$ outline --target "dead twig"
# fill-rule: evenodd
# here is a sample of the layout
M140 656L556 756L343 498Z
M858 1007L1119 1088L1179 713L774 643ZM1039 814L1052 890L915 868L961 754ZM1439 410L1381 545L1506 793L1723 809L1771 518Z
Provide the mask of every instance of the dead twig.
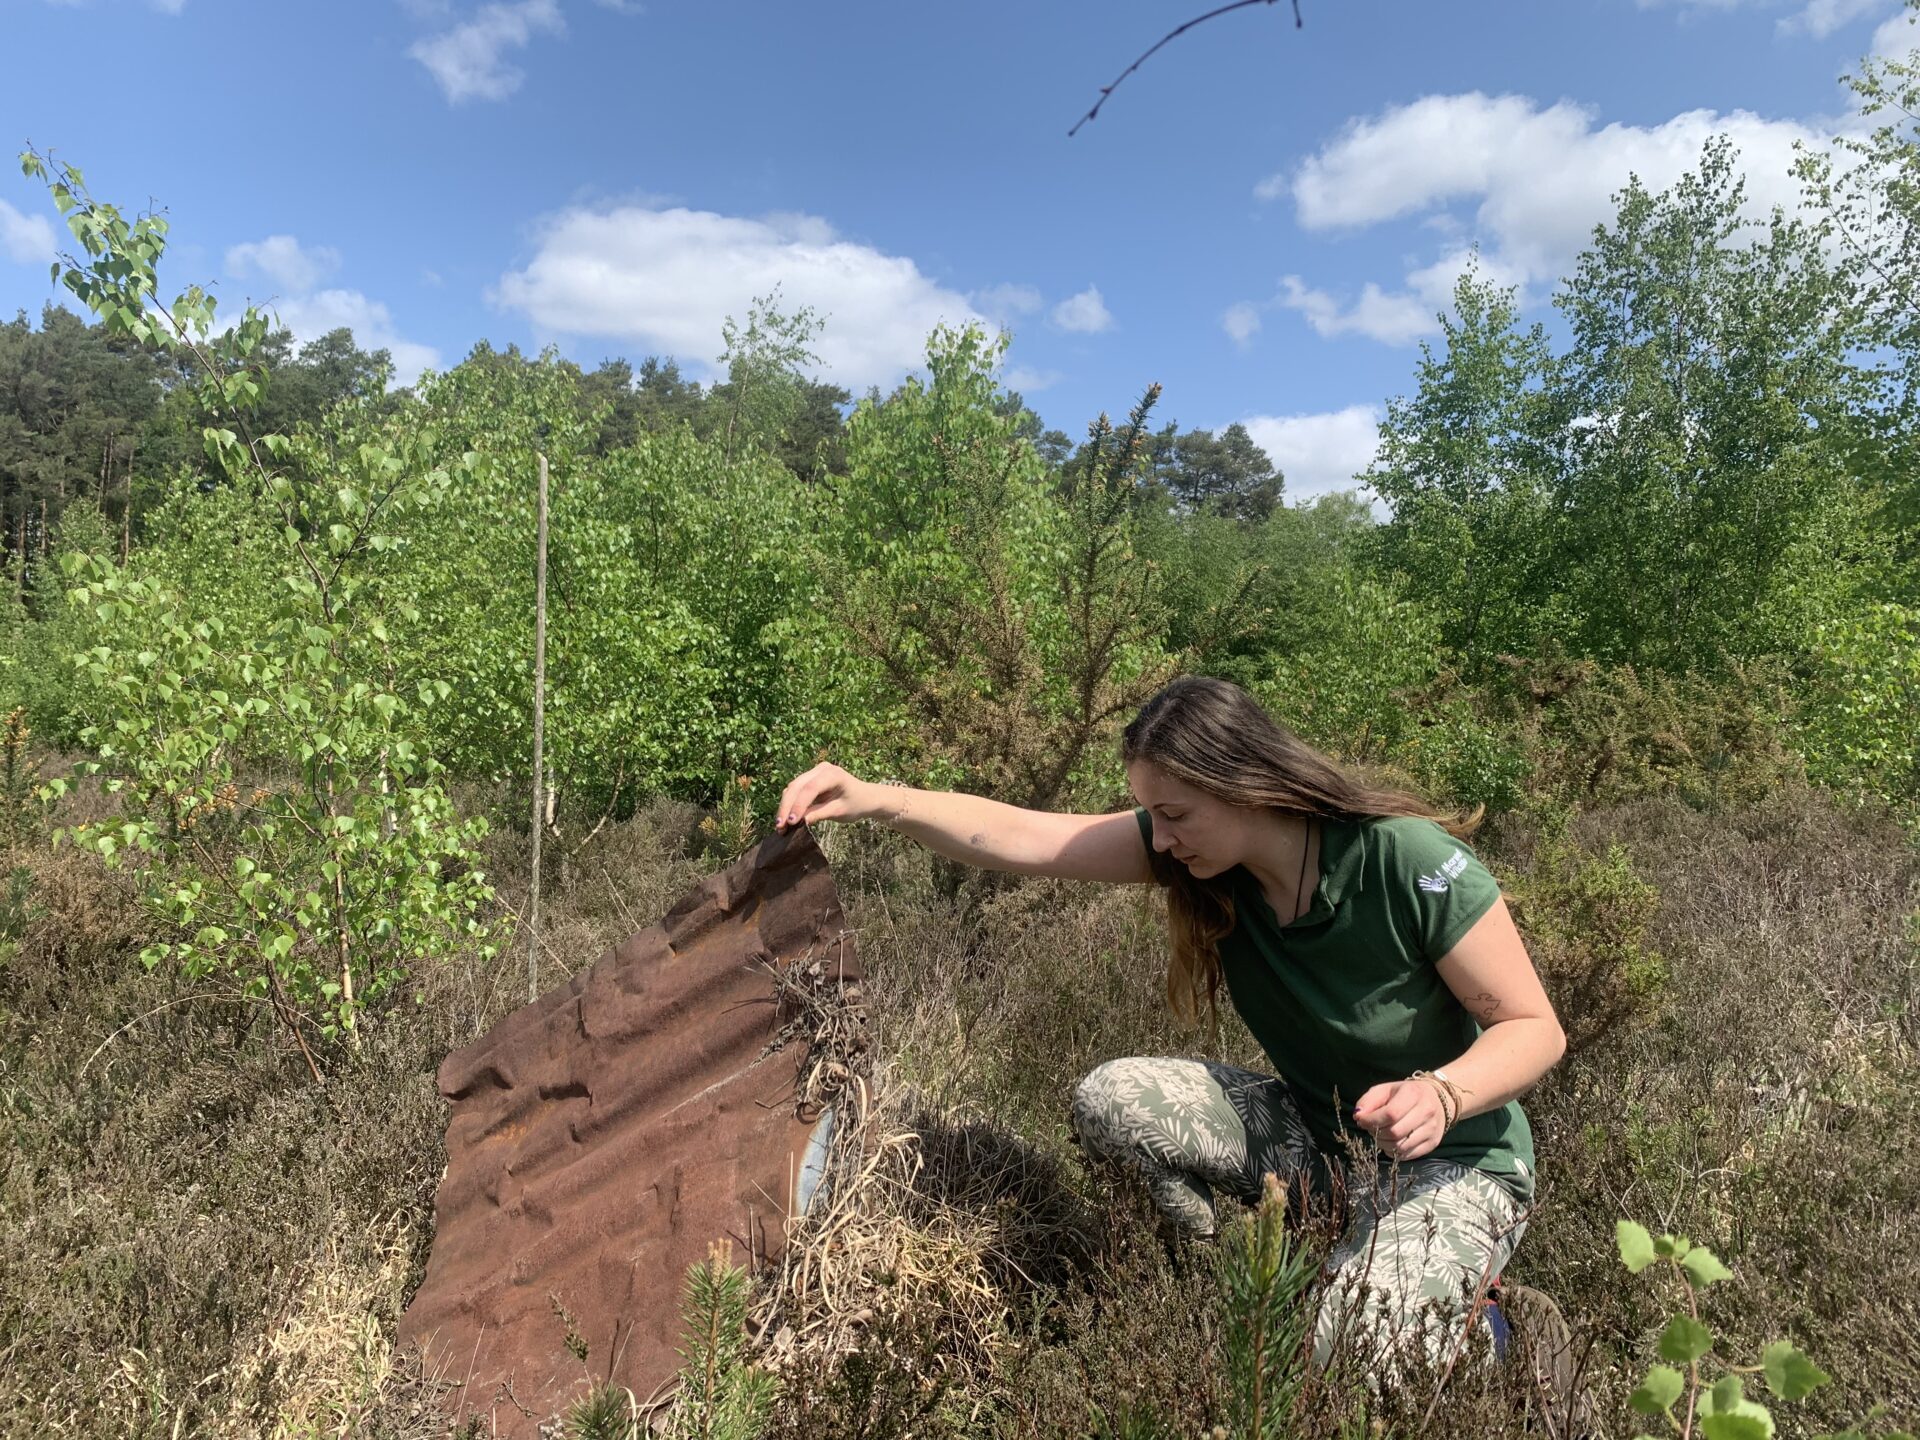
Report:
M75 1075L76 1082L83 1077L90 1066L116 1039L137 1025L169 1009L195 1001L205 1000L236 1004L258 1005L271 1009L275 1008L270 1001L236 992L203 992L175 998L137 1016L120 1026L105 1038L78 1068ZM295 1011L293 1017L311 1026L313 1021Z
M1278 0L1234 0L1228 3L1179 25L1138 57L1112 82L1101 89L1099 98L1092 107L1068 132L1069 139L1073 137L1083 125L1096 118L1099 111L1113 92L1129 76L1137 70L1155 53L1183 33L1219 16L1256 5L1272 5ZM1303 28L1303 21L1299 7L1299 0L1291 0L1296 28Z

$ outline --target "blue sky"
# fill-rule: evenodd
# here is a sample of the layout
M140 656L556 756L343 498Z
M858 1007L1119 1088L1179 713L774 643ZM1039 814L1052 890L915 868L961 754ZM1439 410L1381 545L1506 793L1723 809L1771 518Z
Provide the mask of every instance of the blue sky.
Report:
M1165 385L1161 418L1211 427L1244 420L1285 469L1295 498L1338 487L1367 462L1381 403L1408 388L1418 347L1470 247L1544 317L1557 279L1630 171L1660 186L1693 162L1706 135L1730 130L1743 150L1756 202L1792 202L1791 149L1849 124L1839 77L1860 55L1911 43L1898 0L1539 0L1530 4L1302 0L1303 30L1282 3L1231 14L1181 37L1132 77L1074 139L1066 131L1135 54L1211 0L1051 0L815 5L634 0L0 0L6 55L0 134L79 163L99 197L164 205L174 228L163 288L215 281L226 308L267 300L299 334L350 323L363 343L388 345L405 371L454 364L476 340L557 346L582 363L668 352L702 376L720 349L720 322L772 287L827 314L822 373L856 391L890 383L917 361L930 325L979 317L1012 330L1006 375L1049 424L1077 435L1100 409L1121 414L1150 380ZM45 193L10 168L0 180L0 314L41 307L56 228Z

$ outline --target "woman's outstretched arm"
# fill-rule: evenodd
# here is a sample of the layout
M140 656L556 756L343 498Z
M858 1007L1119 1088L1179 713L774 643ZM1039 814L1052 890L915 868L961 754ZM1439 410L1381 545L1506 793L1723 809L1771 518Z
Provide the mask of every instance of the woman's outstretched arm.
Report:
M1136 820L1129 811L1106 815L1060 814L1030 810L971 795L884 785L860 780L838 766L824 762L792 780L783 792L776 818L779 828L830 821L871 820L889 827L948 858L990 869L1114 883L1148 882L1152 877Z

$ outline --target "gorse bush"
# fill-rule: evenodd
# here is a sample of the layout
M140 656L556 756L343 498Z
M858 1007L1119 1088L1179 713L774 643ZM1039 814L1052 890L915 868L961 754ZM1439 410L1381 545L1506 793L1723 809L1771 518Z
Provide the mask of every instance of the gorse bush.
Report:
M1132 499L1157 389L1149 392L1118 431L1100 417L1081 456L1051 478L1013 417L998 413L993 372L1003 347L970 330L937 332L929 344L929 382L912 379L885 405L862 404L848 424L846 477L820 502L825 564L844 580L834 611L852 642L851 679L888 693L900 761L931 782L983 789L1013 803L1044 807L1113 790L1118 774L1107 739L1172 672L1159 610L1157 574L1135 551Z

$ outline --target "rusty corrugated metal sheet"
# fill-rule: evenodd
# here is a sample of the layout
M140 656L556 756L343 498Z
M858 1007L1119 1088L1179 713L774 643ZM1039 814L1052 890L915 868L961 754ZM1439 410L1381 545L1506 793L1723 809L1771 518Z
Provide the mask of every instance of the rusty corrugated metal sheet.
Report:
M856 979L857 964L827 864L808 833L778 835L680 901L661 923L610 951L569 983L511 1015L439 1067L438 1089L453 1105L446 1136L448 1164L436 1201L436 1233L425 1279L401 1322L401 1340L420 1344L429 1373L461 1386L446 1397L450 1412L490 1419L489 1433L524 1437L583 1392L585 1376L611 1377L644 1399L675 1371L684 1274L718 1238L732 1237L737 1262L777 1252L811 1125L796 1118L793 1091L804 1043L777 1045L787 1020L766 967L821 961L826 975ZM570 1353L556 1306L565 1308L592 1349L587 1367Z

